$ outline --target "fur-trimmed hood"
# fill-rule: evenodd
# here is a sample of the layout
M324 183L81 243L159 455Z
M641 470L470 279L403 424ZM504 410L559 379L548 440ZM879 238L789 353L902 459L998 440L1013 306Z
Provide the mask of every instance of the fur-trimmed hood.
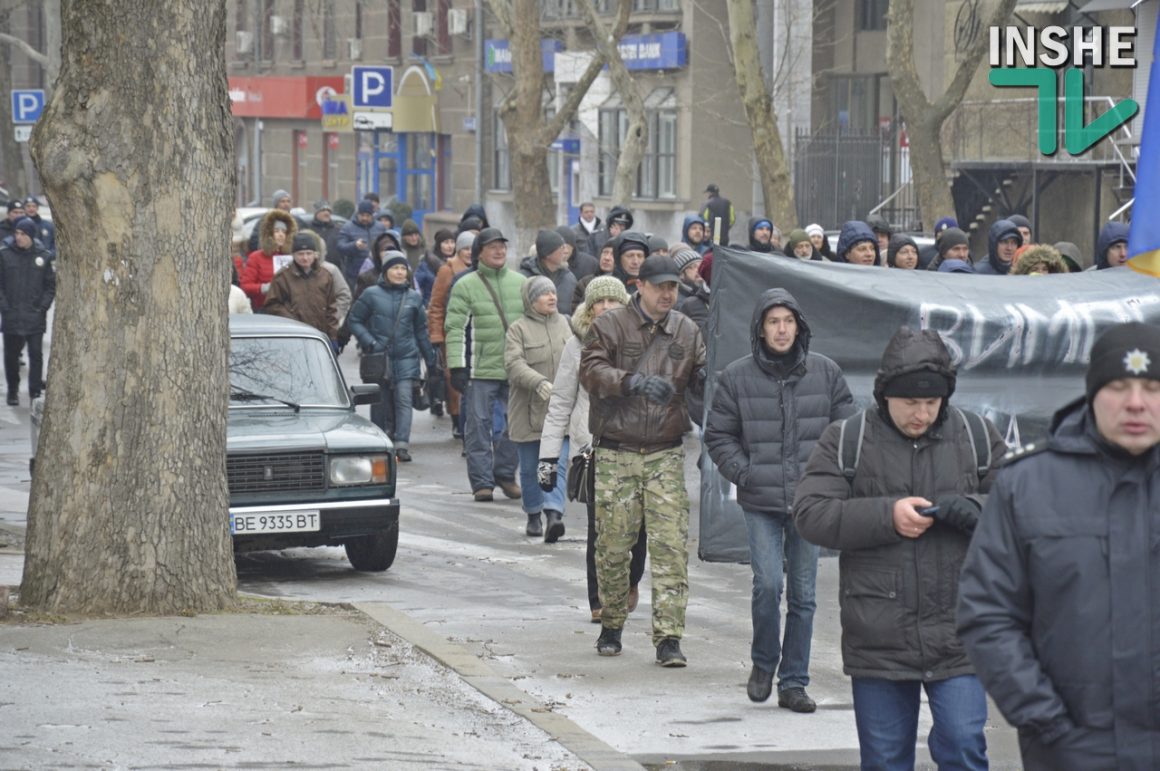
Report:
M271 209L262 218L259 224L259 247L266 255L272 255L276 253L276 247L274 239L274 223L281 221L287 225L287 233L283 253L290 253L293 238L299 229L296 219L287 212L277 209Z

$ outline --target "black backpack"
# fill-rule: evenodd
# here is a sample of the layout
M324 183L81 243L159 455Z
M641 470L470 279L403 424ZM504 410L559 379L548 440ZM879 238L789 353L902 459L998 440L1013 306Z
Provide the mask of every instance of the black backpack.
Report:
M860 461L865 429L867 410L842 421L838 443L838 457L839 469L848 482L853 482ZM989 471L992 463L992 455L988 432L984 419L975 413L952 407L952 411L956 414L966 427L967 435L976 459L977 473L980 479L984 478ZM856 432L856 438L847 439Z

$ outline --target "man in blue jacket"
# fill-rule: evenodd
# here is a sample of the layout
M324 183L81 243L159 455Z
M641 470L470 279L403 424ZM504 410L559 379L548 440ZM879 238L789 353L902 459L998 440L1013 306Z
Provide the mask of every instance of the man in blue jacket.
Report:
M1160 548L1160 326L1131 322L1108 329L1094 343L1086 378L1086 395L1058 411L1048 440L1011 452L987 501L965 561L959 585L958 632L980 679L1005 718L1017 729L1025 768L1058 771L1097 769L1139 770L1160 768L1160 710L1157 706L1157 683L1160 676L1160 573L1155 556Z
M752 668L746 690L751 701L762 702L770 697L774 673L778 673L778 705L796 712L811 713L817 707L806 693L814 611L818 547L804 540L796 531L789 511L797 482L822 431L832 422L854 414L853 399L839 366L827 357L809 351L810 330L793 295L781 288L764 291L754 310L751 331L752 354L730 364L720 376L704 436L704 444L723 475L737 486L737 499L744 512L749 539L750 561L754 576L751 606L753 633L751 649ZM784 642L780 633L780 603L784 583L783 562L788 562L788 606Z
M361 266L371 255L370 249L380 235L386 232L386 228L374 219L375 207L371 201L364 200L359 203L355 217L342 227L338 237L338 249L344 259L344 274L352 289L355 287Z

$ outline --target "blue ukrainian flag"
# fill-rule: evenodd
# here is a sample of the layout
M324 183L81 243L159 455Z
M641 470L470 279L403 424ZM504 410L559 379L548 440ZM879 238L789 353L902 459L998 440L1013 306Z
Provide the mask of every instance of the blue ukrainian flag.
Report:
M1160 278L1160 194L1160 18L1158 21L1150 72L1148 93L1144 108L1144 118L1138 157L1135 199L1128 246L1129 266L1139 272Z

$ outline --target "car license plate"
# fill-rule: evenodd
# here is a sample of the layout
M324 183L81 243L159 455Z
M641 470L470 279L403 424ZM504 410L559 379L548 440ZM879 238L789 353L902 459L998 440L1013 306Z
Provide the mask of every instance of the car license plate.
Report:
M295 511L231 514L230 519L231 532L236 535L275 533L308 532L320 530L320 513L317 509L309 511Z

